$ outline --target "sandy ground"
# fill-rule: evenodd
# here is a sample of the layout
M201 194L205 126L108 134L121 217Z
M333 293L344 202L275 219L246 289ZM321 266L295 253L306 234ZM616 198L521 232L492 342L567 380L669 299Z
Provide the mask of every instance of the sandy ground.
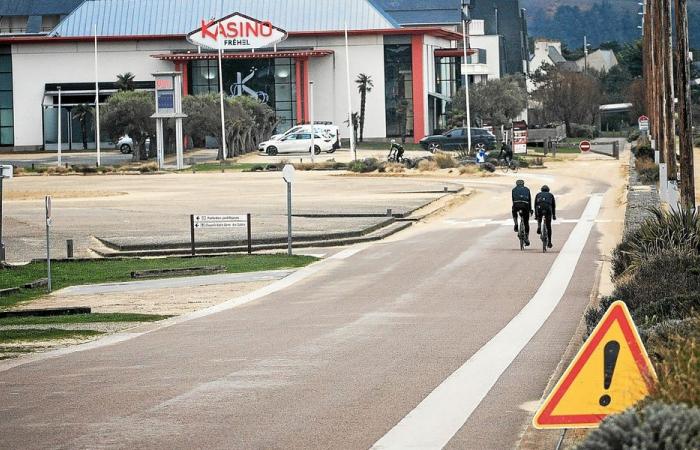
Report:
M22 306L22 308L42 308L88 306L92 308L92 312L101 313L132 313L178 315L215 305L224 301L249 293L270 283L266 281L190 287L183 289L172 289L168 288L148 290L125 293L121 292L86 295L71 295L59 291Z

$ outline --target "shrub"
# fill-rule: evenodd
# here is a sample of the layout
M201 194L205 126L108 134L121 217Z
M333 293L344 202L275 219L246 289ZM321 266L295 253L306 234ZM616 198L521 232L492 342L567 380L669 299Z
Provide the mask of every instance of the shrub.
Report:
M651 399L672 403L684 403L695 407L700 406L700 384L698 380L700 372L700 341L698 334L700 327L700 321L696 315L691 322L695 325L694 330L695 336L690 338L676 334L672 336L659 347L655 368L658 376L658 382L650 395Z
M53 166L47 168L46 171L47 174L65 174L69 172L71 170L63 166Z
M640 131L637 129L632 129L628 134L627 141L630 142L636 141L640 136Z
M598 137L600 133L595 126L590 125L572 124L571 129L572 136L569 137L592 139Z
M490 173L495 172L496 168L494 164L489 162L485 162L479 166L479 168L481 171L490 172Z
M542 157L535 157L534 159L530 161L530 165L533 166L542 166L544 165L544 161Z
M379 168L379 161L375 158L366 158L366 159L354 161L348 165L348 169L353 172L365 173L374 171Z
M490 159L498 160L498 158L500 154L500 150L492 150L487 153L487 160Z
M645 184L651 184L655 183L659 181L659 167L652 159L645 157L638 157L635 161L635 167L641 181Z
M631 408L621 413L606 417L601 423L599 428L592 431L588 434L584 442L577 447L580 450L655 449L685 449L700 448L700 408L674 404L670 405L659 402L649 404L642 408Z
M676 250L688 254L700 252L700 216L698 212L683 208L677 211L664 211L658 208L650 208L652 216L647 219L635 230L625 235L613 252L612 259L613 276L617 277L630 269L634 270L639 263L651 256L667 250Z
M445 152L436 152L434 156L434 160L437 165L440 169L451 168L457 167L458 164L454 157L450 154Z
M75 166L75 165L70 168L75 172L85 174L93 174L98 172L97 167L89 166Z
M526 168L530 166L530 165L529 161L521 157L516 157L514 158L520 168Z
M427 171L434 171L438 169L439 167L436 161L432 160L424 159L420 161L419 161L416 167L418 170L422 172Z
M640 145L635 149L634 153L636 158L645 158L650 159L653 161L655 157L655 152L651 147L650 145Z
M635 309L641 305L649 303L670 295L679 295L692 294L700 290L700 276L697 272L700 267L700 257L690 252L668 250L649 256L638 265L635 271L618 278L613 294L614 297L625 301L631 309Z
M632 314L637 325L647 326L662 323L669 320L681 320L689 317L695 312L700 312L700 297L696 289L695 293L688 295L674 295L666 297L653 301L639 304Z

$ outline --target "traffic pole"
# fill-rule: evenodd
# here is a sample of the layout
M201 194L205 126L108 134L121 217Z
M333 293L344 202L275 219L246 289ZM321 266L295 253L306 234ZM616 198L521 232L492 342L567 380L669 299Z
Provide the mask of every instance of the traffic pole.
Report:
M194 220L194 216L192 213L190 216L190 227L191 247L191 256L195 256L195 233Z
M288 255L292 256L292 189L291 182L285 181L287 185L287 198L288 220L288 237L287 241L288 245Z
M252 254L252 240L251 219L251 214L247 212L247 234L248 254Z
M46 235L46 249L47 271L47 289L50 294L52 287L51 269L50 248L50 237L51 215L51 197L46 195L45 200L45 213Z
M5 247L3 239L2 231L3 217L3 182L4 174L0 168L0 267L5 260Z

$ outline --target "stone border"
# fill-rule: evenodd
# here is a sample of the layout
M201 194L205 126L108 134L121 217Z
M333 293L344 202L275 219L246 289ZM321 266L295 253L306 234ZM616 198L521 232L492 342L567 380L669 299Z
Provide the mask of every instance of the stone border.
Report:
M657 186L644 184L640 181L635 166L636 159L633 152L630 152L629 177L627 199L627 207L625 215L624 234L628 233L639 227L646 219L652 216L648 209L655 206L660 206L660 199Z

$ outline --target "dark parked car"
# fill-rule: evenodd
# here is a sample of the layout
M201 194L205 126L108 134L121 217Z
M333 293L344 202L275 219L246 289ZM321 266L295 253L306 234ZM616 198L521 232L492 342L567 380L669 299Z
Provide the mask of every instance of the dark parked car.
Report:
M466 149L468 140L467 133L467 128L455 128L442 134L427 136L420 140L420 145L426 150L433 152L440 150L453 150ZM475 149L483 147L487 150L491 150L495 148L496 142L495 136L487 130L479 128L471 128L471 133L472 147Z

